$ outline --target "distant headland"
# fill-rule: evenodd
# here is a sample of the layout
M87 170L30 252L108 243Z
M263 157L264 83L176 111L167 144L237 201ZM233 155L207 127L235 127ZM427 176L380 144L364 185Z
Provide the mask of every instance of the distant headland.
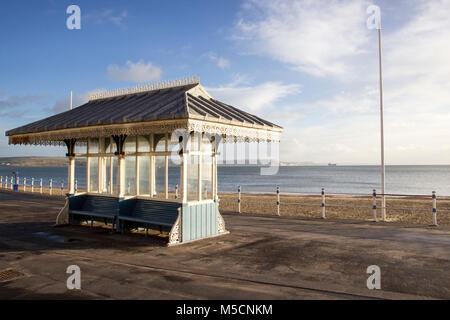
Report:
M38 167L43 166L54 167L67 166L67 157L52 157L30 156L28 157L0 157L0 166L28 167Z

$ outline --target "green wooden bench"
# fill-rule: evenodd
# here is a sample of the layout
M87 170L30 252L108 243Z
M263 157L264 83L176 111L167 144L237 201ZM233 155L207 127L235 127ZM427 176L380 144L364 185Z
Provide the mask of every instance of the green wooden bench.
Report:
M80 195L69 198L69 207L68 211L69 215L69 223L83 219L87 221L90 220L92 226L94 221L102 221L106 224L111 220L113 231L117 222L117 217L119 213L119 199L114 197L99 196L93 195Z
M146 231L146 237L148 234L148 230L158 227L160 232L166 230L170 231L177 219L178 215L178 209L181 208L181 203L161 201L150 199L135 199L137 198L121 201L120 206L120 213L117 218L123 233L127 228L134 228L143 227Z

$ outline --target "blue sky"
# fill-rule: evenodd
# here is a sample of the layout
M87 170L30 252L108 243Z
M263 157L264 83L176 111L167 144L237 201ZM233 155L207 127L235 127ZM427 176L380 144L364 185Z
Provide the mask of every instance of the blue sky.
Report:
M388 164L448 164L450 157L449 135L450 79L450 21L450 0L377 1L347 0L173 1L7 1L0 4L0 131L4 131L67 109L70 89L74 92L75 106L85 102L91 91L128 87L155 80L168 80L200 74L202 86L217 98L282 125L285 129L281 146L281 160L319 163L378 164L379 158L378 75L376 31L366 28L366 8L374 2L382 9L385 80L386 160ZM0 156L25 155L64 155L64 148L8 146L6 137L0 136ZM67 30L66 25L66 7L76 3L81 9L81 30Z

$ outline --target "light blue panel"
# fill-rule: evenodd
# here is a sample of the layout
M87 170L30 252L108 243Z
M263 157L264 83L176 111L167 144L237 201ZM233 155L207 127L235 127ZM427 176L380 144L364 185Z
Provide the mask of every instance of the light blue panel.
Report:
M196 240L212 236L217 235L218 209L217 203L213 202L212 203L190 204L183 204L182 215L182 242Z

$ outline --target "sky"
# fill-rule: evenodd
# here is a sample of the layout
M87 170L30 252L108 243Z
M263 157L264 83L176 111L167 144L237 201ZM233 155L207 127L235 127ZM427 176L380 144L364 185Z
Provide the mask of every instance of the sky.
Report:
M65 150L61 147L9 146L5 131L68 109L70 89L74 94L74 107L83 104L94 91L124 88L159 80L167 80L200 75L201 84L216 98L278 124L284 128L280 149L280 161L350 164L380 164L379 78L377 30L368 30L366 23L369 16L366 11L372 3L381 7L383 58L385 149L386 163L392 165L449 164L450 156L450 0L399 0L393 1L339 0L300 0L132 1L78 1L44 0L39 1L1 1L0 9L0 157L36 155L64 156ZM66 24L69 15L66 10L73 3L81 8L81 29L68 30Z

